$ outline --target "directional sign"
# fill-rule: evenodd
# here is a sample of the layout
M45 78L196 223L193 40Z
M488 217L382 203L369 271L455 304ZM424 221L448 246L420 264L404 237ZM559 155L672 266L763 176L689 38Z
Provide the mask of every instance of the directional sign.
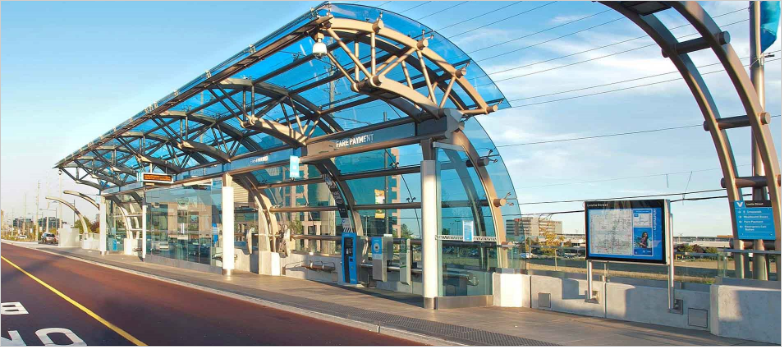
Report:
M300 178L300 158L297 156L290 156L290 178Z
M464 242L473 242L474 238L474 221L463 221L463 238Z
M734 203L736 218L737 228L739 239L746 240L775 240L775 225L772 208L771 201L766 200L760 201L735 201Z

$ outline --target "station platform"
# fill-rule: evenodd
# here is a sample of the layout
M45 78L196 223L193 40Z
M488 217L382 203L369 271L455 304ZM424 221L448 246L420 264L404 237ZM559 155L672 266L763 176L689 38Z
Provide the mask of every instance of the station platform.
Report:
M422 343L438 345L448 344L481 345L759 345L759 342L719 337L708 332L582 316L525 308L507 308L493 307L435 310L423 309L421 296L374 289L347 287L286 277L276 277L240 272L228 277L222 275L195 271L142 262L138 257L115 254L102 256L96 251L34 244L14 243L21 246L117 268L141 275L190 286L204 290L254 301L260 304L339 323L415 340Z

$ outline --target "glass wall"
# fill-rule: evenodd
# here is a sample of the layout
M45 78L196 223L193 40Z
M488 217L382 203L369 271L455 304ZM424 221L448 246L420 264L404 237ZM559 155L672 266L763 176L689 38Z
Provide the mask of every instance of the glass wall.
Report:
M127 221L121 208L125 207L125 212L127 212L131 199L126 195L122 195L120 196L116 196L115 199L107 199L107 230L106 249L110 252L124 252L124 240L128 237L128 233L132 233L132 229L135 225L127 225Z
M437 149L437 156L439 167L439 178L441 205L441 229L439 233L441 240L439 267L442 272L440 287L440 296L490 295L492 291L491 272L497 265L497 251L495 242L472 242L464 239L465 231L472 230L473 236L495 236L495 229L488 204L485 190L470 160L464 152L447 149Z
M145 201L147 205L147 252L152 255L213 265L217 266L216 260L221 254L221 218L222 180L207 180L182 186L154 189L147 191L145 195Z

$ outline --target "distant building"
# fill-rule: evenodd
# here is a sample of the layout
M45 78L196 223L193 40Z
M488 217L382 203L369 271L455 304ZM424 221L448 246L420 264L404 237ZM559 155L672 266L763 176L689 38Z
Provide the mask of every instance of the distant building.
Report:
M33 223L31 218L15 218L13 221L13 227L16 228L20 228L24 226L28 227L32 227Z
M534 238L543 237L544 234L549 231L559 235L563 234L563 225L561 221L542 219L538 217L524 217L520 218L507 220L505 224L506 234L509 240L513 240L519 242L527 238Z
M38 220L38 226L42 229L46 229L46 224L48 220L49 229L57 229L59 223L59 219L55 217L43 217Z

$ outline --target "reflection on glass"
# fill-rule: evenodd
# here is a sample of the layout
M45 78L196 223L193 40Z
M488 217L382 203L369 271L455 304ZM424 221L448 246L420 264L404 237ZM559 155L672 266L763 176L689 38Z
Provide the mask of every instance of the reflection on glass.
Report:
M145 197L148 209L147 253L154 255L212 265L218 265L215 258L220 255L220 228L221 186L206 180L192 185L168 188L154 189L146 192Z

